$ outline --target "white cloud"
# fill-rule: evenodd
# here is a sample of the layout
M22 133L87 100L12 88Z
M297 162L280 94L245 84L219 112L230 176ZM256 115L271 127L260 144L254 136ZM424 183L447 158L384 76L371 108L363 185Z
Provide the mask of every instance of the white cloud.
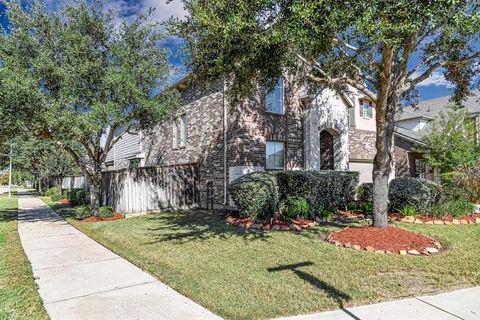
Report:
M103 2L105 9L111 9L120 16L130 19L140 14L147 14L150 8L154 8L155 9L152 14L152 18L156 21L164 21L171 17L176 17L181 18L185 17L186 13L180 0L174 0L168 3L166 0L142 0L133 2L133 3L126 0L104 0Z
M432 73L428 78L418 84L417 86L420 87L437 86L441 87L452 88L453 84L447 80L445 78L442 71L437 70ZM415 78L420 75L423 71L418 71L412 75L412 78Z

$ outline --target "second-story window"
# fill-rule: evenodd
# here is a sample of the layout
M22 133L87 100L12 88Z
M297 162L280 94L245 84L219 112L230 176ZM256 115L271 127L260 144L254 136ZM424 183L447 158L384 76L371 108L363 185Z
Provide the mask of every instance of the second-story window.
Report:
M182 114L181 116L182 132L182 141L184 146L188 145L187 144L187 119L186 114Z
M373 109L372 104L370 101L364 100L360 100L360 116L366 118L372 118L373 116Z
M266 91L266 111L269 112L282 114L284 111L284 82L282 78L280 78L277 83L273 90L269 91Z

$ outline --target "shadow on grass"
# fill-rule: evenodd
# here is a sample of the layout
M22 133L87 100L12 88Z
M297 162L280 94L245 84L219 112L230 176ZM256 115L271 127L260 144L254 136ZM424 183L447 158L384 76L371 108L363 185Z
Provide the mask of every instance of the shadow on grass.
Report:
M225 222L221 214L199 210L190 210L186 211L165 212L160 214L156 214L146 217L154 226L148 228L153 240L146 244L151 244L164 241L171 241L181 243L191 241L198 241L207 240L213 238L221 239L236 238L247 240L265 240L270 236L266 231L250 229L248 230L231 225Z
M333 286L304 271L298 269L300 268L314 265L314 263L310 261L306 261L298 263L287 265L281 265L276 267L268 268L267 271L274 272L291 271L302 280L323 291L331 298L336 301L340 308L354 319L360 319L354 315L350 312L344 308L344 303L351 300L351 296L346 293L339 290Z
M255 229L246 229L231 225L225 222L222 214L201 210L190 210L184 211L166 212L147 216L148 221L154 225L148 229L151 235L152 240L145 244L151 244L164 241L171 241L181 243L191 241L200 241L214 238L219 239L227 239L236 238L246 240L266 240L274 234L281 233L287 233L299 236L316 237L319 233L318 229L313 229L298 231L266 231Z
M4 222L13 221L17 220L17 210L12 208L8 208L4 209L0 209L0 222Z

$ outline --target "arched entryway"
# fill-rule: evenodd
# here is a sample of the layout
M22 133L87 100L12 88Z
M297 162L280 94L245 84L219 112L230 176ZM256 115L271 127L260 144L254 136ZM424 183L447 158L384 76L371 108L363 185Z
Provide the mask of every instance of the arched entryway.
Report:
M332 133L327 130L322 130L320 133L320 170L334 170L335 166L335 156L334 149L335 139Z

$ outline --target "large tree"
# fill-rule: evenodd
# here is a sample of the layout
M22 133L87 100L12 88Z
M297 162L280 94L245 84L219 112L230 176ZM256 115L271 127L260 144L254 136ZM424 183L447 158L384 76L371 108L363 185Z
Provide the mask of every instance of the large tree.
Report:
M165 89L160 96L153 96L159 88L165 87L172 70L168 62L166 50L160 45L164 35L158 25L145 16L140 16L132 22L117 19L111 11L106 11L100 2L70 1L59 12L46 12L41 1L34 1L34 6L26 7L20 1L14 0L5 2L10 27L0 35L0 114L4 123L9 125L6 133L27 132L36 137L53 141L71 155L86 175L90 186L92 211L96 214L100 204L101 166L111 148L123 136L115 137L115 129L127 127L127 131L149 128L171 115L176 105L177 93Z
M374 101L376 110L376 153L373 172L374 192L374 226L383 227L387 225L388 185L394 169L393 148L394 116L406 101L416 96L416 86L436 71L441 71L456 87L454 96L458 101L471 89L470 81L478 64L480 53L474 42L479 40L480 20L477 1L450 0L412 1L405 0L387 1L350 0L343 1L267 0L252 1L243 0L183 0L189 15L184 21L170 20L170 28L179 36L185 38L190 70L198 80L208 82L226 75L231 80L231 96L239 97L251 94L260 82L272 87L278 78L286 73L295 76L298 81L304 80L317 91L327 87L340 91L354 88Z

